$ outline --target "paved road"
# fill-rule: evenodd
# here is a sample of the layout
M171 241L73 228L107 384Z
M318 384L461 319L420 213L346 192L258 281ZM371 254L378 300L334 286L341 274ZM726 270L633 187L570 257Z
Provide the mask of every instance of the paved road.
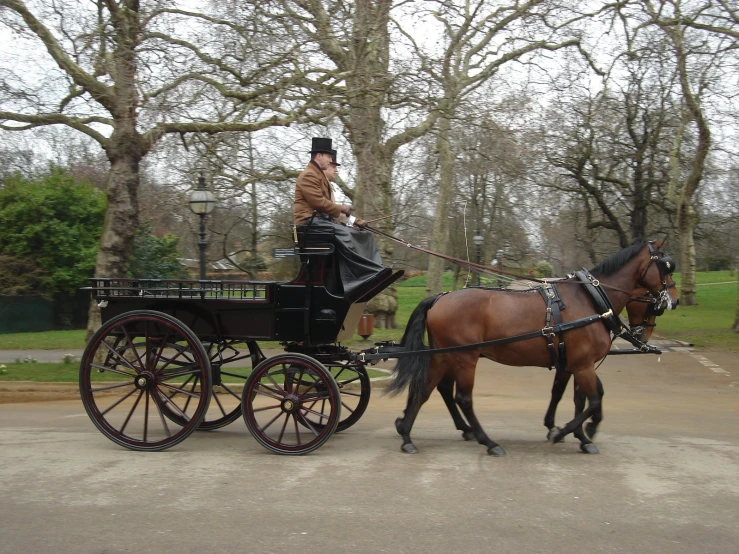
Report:
M542 420L552 376L544 369L504 367L482 359L475 391L476 411L486 430L509 452L507 458L489 458L481 445L461 441L437 395L423 408L412 435L421 452L416 456L403 455L392 422L404 408L404 399L374 395L363 420L310 455L295 458L271 455L251 438L241 420L215 433L197 433L175 448L159 453L130 452L115 445L94 429L78 400L0 405L0 553L34 552L79 553L167 552L171 553L250 552L361 553L544 552L737 553L739 533L739 355L686 351L666 353L658 364L656 356L610 356L598 371L606 386L605 419L598 440L601 455L581 455L574 440L554 446L545 443ZM560 421L573 409L569 400L562 405Z

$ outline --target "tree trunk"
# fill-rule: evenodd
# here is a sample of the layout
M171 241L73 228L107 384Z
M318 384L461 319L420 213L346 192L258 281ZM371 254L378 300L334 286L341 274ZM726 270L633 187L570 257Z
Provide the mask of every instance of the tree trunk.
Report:
M451 127L447 112L439 120L439 126L437 140L437 150L439 155L440 173L440 183L431 242L431 250L442 254L446 253L448 242L448 222L449 208L454 186L453 178L454 174L454 154L450 141ZM444 261L440 258L431 255L429 259L427 278L426 296L432 296L442 292L443 284Z
M120 278L125 277L129 258L138 224L138 201L139 165L142 156L138 147L140 140L132 125L123 122L113 134L108 154L111 165L106 194L108 204L96 262L95 276L103 278ZM87 341L101 324L99 310L94 299L88 311Z
M374 120L357 118L361 123L353 127L356 135L373 138L369 141L359 141L355 143L355 155L357 162L357 184L354 204L360 217L368 220L388 215L392 212L391 176L394 164L392 153L384 152L378 130L382 128L381 119ZM368 306L368 310L375 315L375 328L396 328L395 313L397 309L397 291L393 285L380 293ZM385 264L389 266L392 262L394 248L392 242L378 238L378 248ZM371 225L389 234L393 233L392 218L384 218Z
M687 204L682 207L682 212L679 223L679 232L681 244L681 267L680 269L682 277L681 292L681 304L690 306L697 305L695 271L696 273L694 231L698 218L696 211L691 204Z

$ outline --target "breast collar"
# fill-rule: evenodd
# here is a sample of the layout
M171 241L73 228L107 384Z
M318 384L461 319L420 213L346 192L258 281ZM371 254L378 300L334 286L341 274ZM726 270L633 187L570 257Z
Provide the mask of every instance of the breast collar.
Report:
M599 282L587 269L583 268L573 274L584 287L597 313L604 316L610 312L610 316L602 318L608 330L618 335L622 332L623 327L619 318L615 312L612 304L605 290L601 287Z

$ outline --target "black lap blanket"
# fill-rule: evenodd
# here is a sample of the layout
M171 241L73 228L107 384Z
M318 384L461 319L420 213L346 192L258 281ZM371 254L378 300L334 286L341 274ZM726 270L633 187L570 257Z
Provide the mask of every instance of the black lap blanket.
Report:
M357 230L340 224L336 224L323 219L315 218L309 225L301 226L301 230L307 233L308 242L313 242L333 231L333 241L339 263L339 272L345 297L352 297L356 290L383 270L384 266L373 235L368 231Z

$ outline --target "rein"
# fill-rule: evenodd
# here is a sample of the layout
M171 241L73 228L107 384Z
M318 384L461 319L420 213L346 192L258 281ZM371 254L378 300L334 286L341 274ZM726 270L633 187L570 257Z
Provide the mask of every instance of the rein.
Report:
M491 268L487 266L471 262L454 257L438 253L416 245L368 225L363 228L379 236L381 236L404 246L453 263L467 269L473 270L481 274L494 275L505 275L517 279L521 279L544 284L549 282L544 279L540 279L528 276L524 276ZM594 285L628 294L630 301L636 301L651 304L655 304L659 301L658 298L649 294L638 296L633 296L631 292L615 286L604 284L598 284L597 279ZM574 274L571 275L577 278L570 282L586 285L590 284L590 281L581 279ZM655 260L654 251L650 245L650 251L653 255L650 264ZM677 285L674 282L669 285L664 285L667 288ZM645 272L640 281L644 278Z

